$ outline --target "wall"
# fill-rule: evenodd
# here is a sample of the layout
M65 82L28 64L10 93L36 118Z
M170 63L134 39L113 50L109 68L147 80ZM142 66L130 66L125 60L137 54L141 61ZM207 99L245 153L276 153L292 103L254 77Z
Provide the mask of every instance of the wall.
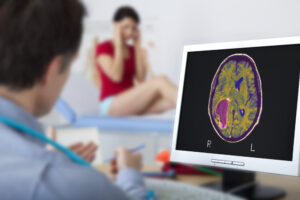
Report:
M157 46L156 50L159 57L152 57L153 63L153 68L159 73L166 73L174 82L178 82L182 48L184 44L190 44L225 41L242 40L300 35L300 1L292 0L199 0L166 0L162 1L158 0L153 0L149 1L143 0L114 0L110 1L98 0L85 0L89 13L88 20L106 20L110 21L112 14L118 6L126 4L132 5L138 10L142 17L143 23L152 24L153 32L149 32L155 40Z
M299 10L300 6L300 1L291 0L202 0L142 0L84 0L89 14L85 21L85 32L82 43L79 59L75 62L73 73L82 73L87 58L86 53L92 42L92 38L97 35L101 41L112 37L112 30L111 19L114 12L119 5L131 5L135 7L141 15L142 21L141 27L143 35L143 44L149 51L150 62L155 73L167 75L173 82L178 83L183 45L188 44L254 39L293 36L300 35L300 14ZM149 48L149 42L155 42L154 47ZM71 98L69 99L80 98L80 94ZM77 88L78 93L85 89L81 88Z

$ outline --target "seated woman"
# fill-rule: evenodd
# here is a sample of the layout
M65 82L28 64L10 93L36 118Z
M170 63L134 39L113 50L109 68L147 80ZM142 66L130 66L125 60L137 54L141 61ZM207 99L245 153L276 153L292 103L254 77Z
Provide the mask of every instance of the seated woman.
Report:
M133 8L129 7L121 7L116 12L113 19L114 23L114 37L113 39L99 44L96 49L96 62L98 69L101 82L100 113L104 115L115 115L120 116L137 115L151 113L159 113L176 107L177 87L170 82L165 76L152 77L148 80L146 80L147 68L147 61L145 57L145 53L141 46L141 36L138 27L139 21L139 16ZM127 43L133 39L133 46Z

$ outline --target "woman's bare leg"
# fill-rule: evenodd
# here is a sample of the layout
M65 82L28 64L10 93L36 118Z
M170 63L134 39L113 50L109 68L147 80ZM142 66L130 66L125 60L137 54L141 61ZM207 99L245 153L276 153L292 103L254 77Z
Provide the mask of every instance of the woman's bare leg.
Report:
M140 84L116 96L112 102L109 110L109 114L112 115L124 116L140 114L144 113L149 107L157 101L162 98L170 102L172 106L171 108L176 106L177 91L177 87L175 86L163 76L160 76Z
M158 99L143 112L143 114L147 114L160 113L170 109L174 108L174 106L168 99L160 98Z
M155 77L150 80L155 82L159 85L162 97L165 99L169 100L173 105L174 106L176 106L177 96L178 90L177 86L175 86L172 82L171 83L167 77L162 75L162 76Z

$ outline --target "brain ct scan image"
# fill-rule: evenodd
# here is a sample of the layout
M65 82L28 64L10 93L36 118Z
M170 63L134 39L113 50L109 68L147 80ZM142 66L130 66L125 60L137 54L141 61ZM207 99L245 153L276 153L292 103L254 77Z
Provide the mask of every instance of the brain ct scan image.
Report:
M236 143L241 141L251 134L251 133L258 124L262 110L262 88L261 79L255 62L248 54L234 54L224 59L224 60L220 65L212 81L208 109L210 120L213 127L220 138L229 143Z

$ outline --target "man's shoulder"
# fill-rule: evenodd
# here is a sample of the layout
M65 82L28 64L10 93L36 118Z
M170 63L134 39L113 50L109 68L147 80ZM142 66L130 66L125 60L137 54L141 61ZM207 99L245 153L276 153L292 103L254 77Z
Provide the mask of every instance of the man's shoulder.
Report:
M100 198L100 195L104 197L107 195L111 195L111 190L115 190L105 175L91 168L84 167L72 162L70 159L63 154L58 152L48 150L43 146L24 135L6 127L0 126L1 137L0 144L0 185L1 197L6 197L2 199L33 199L33 194L40 199L59 199L64 196L64 199L70 199L74 200L79 199L95 199L95 197ZM11 192L14 190L19 192L17 193Z
M44 199L51 198L57 199L61 195L67 197L64 199L81 199L78 197L100 197L100 194L105 194L104 188L108 181L104 175L95 170L78 165L67 160L55 160L25 157L17 155L9 154L4 155L0 153L1 162L0 163L0 191L4 191L0 195L4 195L5 199L19 199L19 197L23 199L31 199L34 194ZM12 193L12 189L19 192L19 194Z
M0 131L1 135L0 146L0 154L6 154L15 155L12 157L21 159L24 158L36 157L39 155L43 154L45 150L45 144L43 143L39 140L23 133L16 131L16 130L6 126L2 124L0 124Z
M34 193L36 185L38 184L43 173L47 166L47 162L33 160L16 154L0 153L0 160L1 158L0 167L0 186L1 196L5 199L30 199ZM17 190L19 192L13 192Z

